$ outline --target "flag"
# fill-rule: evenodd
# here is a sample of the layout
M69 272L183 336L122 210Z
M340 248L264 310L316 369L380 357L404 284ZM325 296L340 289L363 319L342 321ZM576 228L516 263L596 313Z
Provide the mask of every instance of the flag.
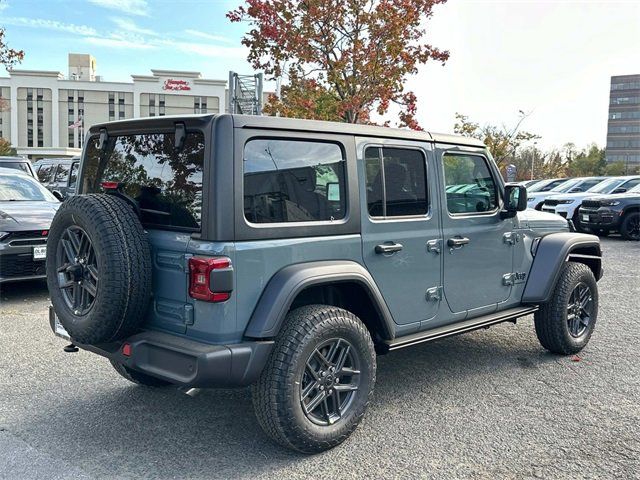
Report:
M76 129L82 126L83 118L81 117L79 117L77 121L69 125L69 128L72 129Z

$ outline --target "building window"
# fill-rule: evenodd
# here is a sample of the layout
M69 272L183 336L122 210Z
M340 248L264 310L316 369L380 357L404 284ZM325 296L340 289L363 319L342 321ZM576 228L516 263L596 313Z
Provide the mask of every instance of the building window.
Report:
M125 93L123 92L118 92L118 104L119 116L118 114L119 119L124 119L125 117Z
M164 116L165 114L165 96L164 94L160 94L159 97L159 116Z
M37 89L37 147L44 147L44 132L43 103L43 89Z
M194 113L207 113L207 98L205 97L194 97Z
M115 92L109 92L108 97L108 107L109 121L115 120Z
M75 114L75 90L68 90L68 130L69 128L68 137L68 145L71 149L75 147L75 137L73 125L74 125L76 121Z
M34 147L33 128L33 89L28 87L27 92L27 147Z

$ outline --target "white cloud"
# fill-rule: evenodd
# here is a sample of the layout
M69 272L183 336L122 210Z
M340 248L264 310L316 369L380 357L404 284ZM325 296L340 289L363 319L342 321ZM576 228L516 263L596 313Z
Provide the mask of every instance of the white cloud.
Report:
M214 35L196 30L188 29L184 32L189 35L205 39L211 41L230 43L233 41L227 37L222 36Z
M52 20L32 18L22 17L2 17L2 23L10 25L53 30L82 35L96 35L96 30L89 26L64 23Z
M0 11L2 11L8 7L9 5L6 3L0 3Z
M166 47L176 49L186 53L215 58L229 58L234 59L246 57L248 53L247 49L244 47L230 47L208 44L186 42L164 39L166 40L160 40L158 43Z
M126 18L112 17L111 19L116 25L120 29L126 32L128 32L142 35L157 36L158 33L150 29L144 28L139 26L131 20Z
M146 0L88 0L95 5L105 8L118 11L125 14L143 16L149 16L149 7Z
M124 39L99 37L89 36L91 37L85 37L84 41L90 44L112 48L121 48L132 49L147 50L157 48L153 45Z

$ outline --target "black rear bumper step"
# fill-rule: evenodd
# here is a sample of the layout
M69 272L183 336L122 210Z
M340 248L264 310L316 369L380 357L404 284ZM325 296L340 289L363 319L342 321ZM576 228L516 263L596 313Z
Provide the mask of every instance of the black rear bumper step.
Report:
M514 308L478 317L454 324L436 328L429 330L397 338L385 343L386 351L391 351L421 343L435 340L471 331L507 321L511 321L523 316L533 313L538 310L539 306L527 306Z

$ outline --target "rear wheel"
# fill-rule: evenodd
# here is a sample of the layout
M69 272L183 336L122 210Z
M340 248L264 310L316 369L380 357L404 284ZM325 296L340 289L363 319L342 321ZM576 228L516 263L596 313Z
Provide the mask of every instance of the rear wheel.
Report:
M627 240L633 240L637 241L640 240L640 212L633 212L629 213L624 217L620 231L623 238Z
M535 327L538 338L542 346L551 352L565 355L577 353L585 347L589 340L594 329L598 313L598 295L597 284L593 273L588 266L580 263L568 262L563 266L561 274L550 300L535 313Z
M264 431L279 444L305 453L316 453L333 447L344 441L355 429L364 415L372 394L376 370L376 356L370 334L362 322L350 312L332 306L315 305L302 307L290 312L263 373L251 390L257 418Z

